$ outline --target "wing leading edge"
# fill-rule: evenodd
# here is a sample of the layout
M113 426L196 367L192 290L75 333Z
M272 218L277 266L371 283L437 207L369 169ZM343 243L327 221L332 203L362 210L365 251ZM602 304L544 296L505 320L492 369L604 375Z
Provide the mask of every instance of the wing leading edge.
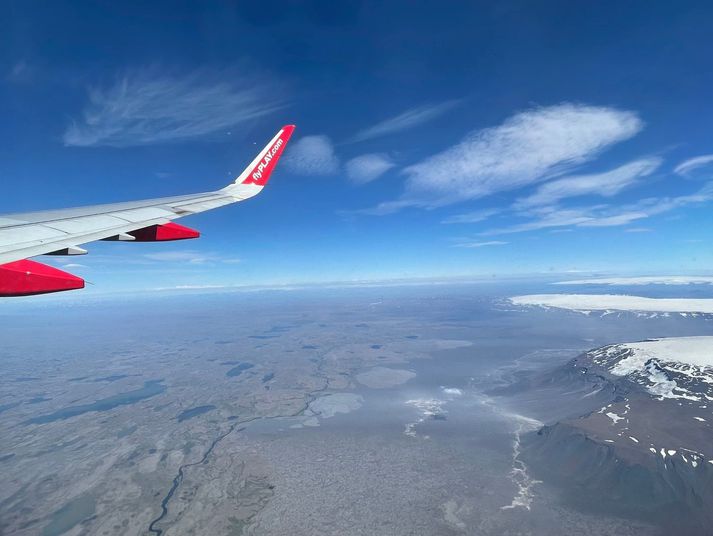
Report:
M281 128L277 133L233 183L217 191L165 198L28 213L0 215L0 297L46 293L83 287L83 281L75 276L27 259L34 256L50 254L73 254L86 253L78 245L99 240L152 241L185 239L198 237L198 232L171 222L175 219L249 199L260 193L268 181L294 130L295 125L288 125Z

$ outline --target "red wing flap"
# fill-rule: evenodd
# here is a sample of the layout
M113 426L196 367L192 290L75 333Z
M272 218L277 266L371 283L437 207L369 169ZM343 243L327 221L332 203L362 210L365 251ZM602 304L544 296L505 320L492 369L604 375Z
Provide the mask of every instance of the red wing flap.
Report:
M200 237L200 232L172 222L166 224L154 225L127 233L135 238L137 242L172 241L177 240L192 239Z
M24 296L65 291L84 288L85 284L84 280L78 277L53 267L30 260L20 260L0 266L0 297L19 296Z

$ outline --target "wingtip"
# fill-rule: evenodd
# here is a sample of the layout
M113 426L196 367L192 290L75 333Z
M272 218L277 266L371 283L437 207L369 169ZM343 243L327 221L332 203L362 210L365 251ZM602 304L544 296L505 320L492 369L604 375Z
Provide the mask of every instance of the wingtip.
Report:
M284 150L295 128L295 125L284 125L277 134L236 181L236 183L247 184L254 184L260 186L265 186L273 170Z

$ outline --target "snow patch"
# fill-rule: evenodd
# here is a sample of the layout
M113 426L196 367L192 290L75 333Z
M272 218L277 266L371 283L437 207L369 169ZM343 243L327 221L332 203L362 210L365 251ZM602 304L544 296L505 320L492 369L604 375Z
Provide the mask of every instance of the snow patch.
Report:
M713 336L694 336L689 337L663 338L634 343L621 344L621 347L633 350L633 355L619 363L616 368L621 371L620 375L628 374L625 369L640 368L647 361L652 358L668 361L675 361L697 366L713 367Z
M710 386L709 393L713 393L713 336L697 336L693 337L662 338L633 343L616 344L590 352L594 362L607 368L611 374L618 376L630 376L630 379L646 387L649 392L660 399L676 399L700 402L711 399L710 395L697 389L691 391L686 388L689 384L697 385L706 384Z
M613 421L613 424L615 424L620 420L624 420L624 417L622 417L616 414L616 413L609 412L605 414L608 417Z

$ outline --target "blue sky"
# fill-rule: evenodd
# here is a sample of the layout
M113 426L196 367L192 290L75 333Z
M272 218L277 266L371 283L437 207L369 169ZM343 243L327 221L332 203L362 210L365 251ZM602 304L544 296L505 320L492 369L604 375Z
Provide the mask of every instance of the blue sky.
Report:
M713 9L707 2L537 2L397 2L381 3L289 2L238 6L238 2L68 3L5 2L0 20L0 179L3 185L0 212L6 213L198 192L222 187L238 174L281 124L295 123L299 129L266 190L253 200L181 221L202 231L201 240L167 244L91 244L88 257L47 260L86 278L103 290L134 290L209 285L242 285L422 277L481 276L579 271L615 273L709 273L713 265L711 205L713 201L713 108L709 102L713 78Z

